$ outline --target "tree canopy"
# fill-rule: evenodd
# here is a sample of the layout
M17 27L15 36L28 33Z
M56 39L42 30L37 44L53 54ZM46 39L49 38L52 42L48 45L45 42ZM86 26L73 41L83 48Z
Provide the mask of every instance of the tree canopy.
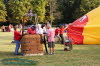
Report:
M0 2L0 21L6 21L6 19L7 13L6 8L3 2L2 1L2 0Z
M9 19L11 22L15 22L19 23L21 21L23 17L28 11L31 7L31 5L29 1L27 0L22 0L18 1L20 0L17 0L13 1L15 0L11 0L8 2L8 6L9 10L8 11L9 15Z
M99 6L100 6L100 0L58 0L59 5L59 9L63 16L63 22L69 23L74 21L76 19L82 16L91 10Z
M45 22L51 21L57 24L57 23L61 22L59 23L68 23L72 22L76 19L82 16L91 10L99 6L100 6L100 0L0 0L0 19L5 19L9 21L10 22L15 23L19 23L21 22L24 15L27 14L30 9L32 10L33 14L37 14L38 20L38 22L44 23ZM35 19L34 15L33 18L31 21L33 23Z

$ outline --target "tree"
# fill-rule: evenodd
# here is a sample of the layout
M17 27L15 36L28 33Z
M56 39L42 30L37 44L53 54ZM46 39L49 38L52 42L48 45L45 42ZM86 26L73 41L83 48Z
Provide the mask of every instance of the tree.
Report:
M61 22L65 22L68 23L72 22L78 18L82 16L91 10L99 6L100 4L100 0L58 0L59 5L59 9L63 16L63 21Z
M100 4L100 0L0 0L0 19L5 19L7 15L7 20L14 23L20 23L22 20L23 16L27 13L28 13L28 11L30 8L33 12L33 14L37 14L38 20L38 22L46 22L50 21L55 23L57 24L59 22L68 23L72 22L78 18L82 16L91 10L99 6ZM35 18L34 16L32 20L33 21L32 23L34 22Z
M46 13L45 7L47 2L45 1L47 0L33 0L31 1L33 13L36 14L37 14L38 18L39 23L40 22L44 22L45 18L45 11Z
M84 15L88 12L94 9L95 8L97 8L100 4L100 0L82 0L81 3L80 7L75 10L73 14L73 18L76 19ZM84 3L85 3L85 4L84 5Z
M45 10L46 0L11 0L8 2L8 6L6 7L8 7L8 11L9 19L7 19L11 21L9 22L14 22L19 23L22 19L25 14L29 12L28 11L30 8L33 12L33 14L37 14L38 20L39 22L43 22L45 17ZM31 20L34 21L34 20L35 19ZM34 18L34 17L33 16L33 18Z
M62 0L59 2L58 0L59 5L59 9L61 12L63 16L63 21L61 22L69 23L73 21L74 19L73 18L73 14L76 9L79 8L81 3L80 4L81 0Z
M21 22L24 15L28 13L28 11L31 7L30 1L28 0L10 0L8 3L8 7L9 11L8 9L9 14L9 18L10 22L19 23Z
M0 21L5 21L6 19L7 13L6 8L3 2L4 1L0 1Z
M46 16L47 21L53 22L53 24L57 24L62 18L61 12L59 10L59 5L58 7L59 3L56 1L58 0L47 0L47 2L46 11L47 15L50 15L48 16Z

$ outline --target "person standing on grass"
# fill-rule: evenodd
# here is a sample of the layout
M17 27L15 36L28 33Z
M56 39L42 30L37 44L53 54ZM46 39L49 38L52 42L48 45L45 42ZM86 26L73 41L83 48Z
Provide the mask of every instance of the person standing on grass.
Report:
M64 39L63 34L65 29L63 25L61 26L60 27L59 32L60 34L59 35L61 39L61 44L64 44Z
M50 49L50 55L54 55L54 46L55 48L54 41L55 31L52 29L50 24L47 24L47 30L48 28L47 33L48 42L48 46Z
M3 33L4 31L5 33L5 26L4 25L1 27Z
M55 42L59 42L61 39L59 35L59 27L57 26L55 30L55 40L56 38Z
M16 45L15 51L15 55L19 55L18 52L18 51L20 47L20 45L21 33L17 31L17 28L14 28L14 38Z

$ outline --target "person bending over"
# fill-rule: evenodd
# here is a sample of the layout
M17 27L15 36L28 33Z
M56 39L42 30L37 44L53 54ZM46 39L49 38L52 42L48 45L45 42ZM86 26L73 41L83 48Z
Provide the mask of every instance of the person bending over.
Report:
M36 34L36 26L32 26L31 28L28 28L27 33L30 34Z

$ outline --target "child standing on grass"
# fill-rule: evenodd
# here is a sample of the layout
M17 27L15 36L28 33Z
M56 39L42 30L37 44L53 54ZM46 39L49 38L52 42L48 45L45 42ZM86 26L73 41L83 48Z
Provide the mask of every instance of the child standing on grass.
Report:
M14 38L16 45L15 51L15 55L19 55L18 52L18 51L20 47L20 45L21 33L17 31L17 28L14 28Z
M47 33L48 42L48 46L50 49L50 55L54 55L54 46L55 48L54 41L55 31L52 29L50 24L47 24L47 30L48 28Z

